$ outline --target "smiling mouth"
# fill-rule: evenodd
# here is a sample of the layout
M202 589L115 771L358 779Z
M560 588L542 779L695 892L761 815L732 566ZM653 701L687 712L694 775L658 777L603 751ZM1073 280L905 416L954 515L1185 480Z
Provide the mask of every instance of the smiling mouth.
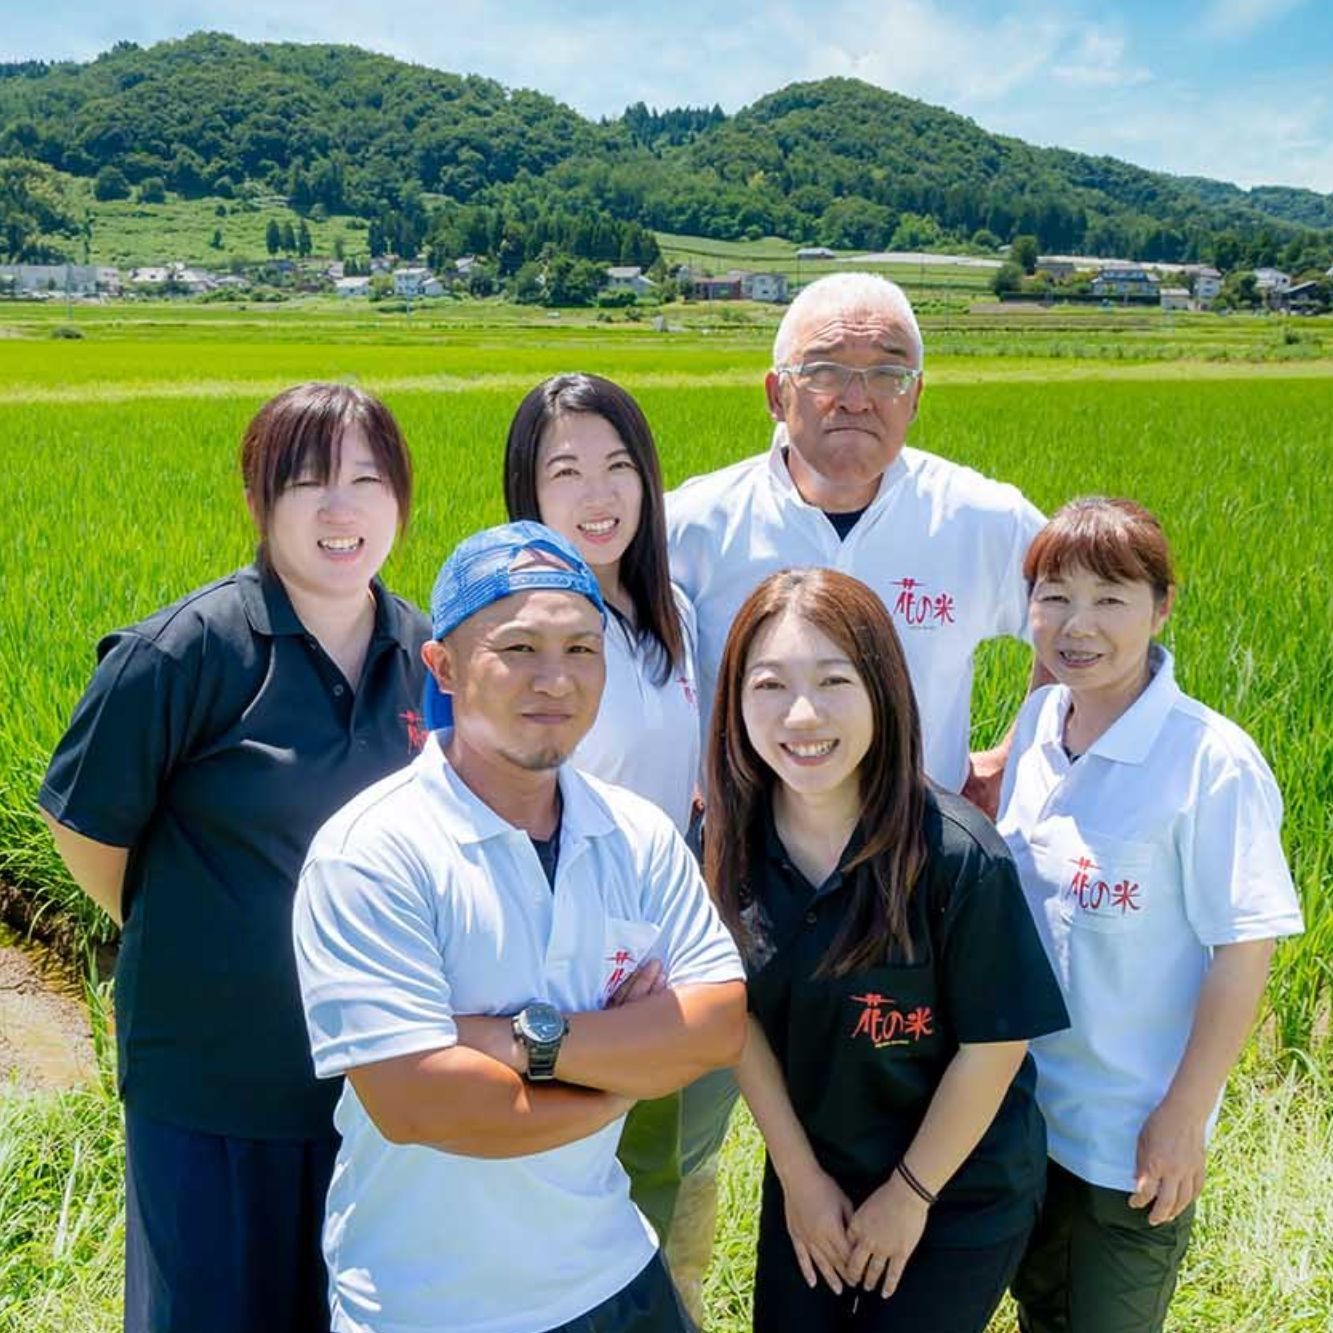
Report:
M781 743L781 749L788 755L799 762L814 762L827 757L837 746L839 742L834 738L820 741Z
M350 537L333 537L320 539L317 544L323 550L334 555L347 555L359 550L364 544L364 538L348 536Z
M1060 650L1058 655L1064 664L1071 667L1084 667L1089 666L1101 660L1102 654L1090 652L1080 652L1072 650Z
M596 539L608 536L618 528L620 520L613 517L594 521L588 521L577 524L578 531L585 536Z

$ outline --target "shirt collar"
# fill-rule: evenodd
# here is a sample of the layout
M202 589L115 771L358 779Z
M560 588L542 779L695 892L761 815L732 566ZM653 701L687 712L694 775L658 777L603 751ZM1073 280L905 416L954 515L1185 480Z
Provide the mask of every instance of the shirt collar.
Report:
M786 452L790 445L785 423L777 422L774 427L768 459L769 473L781 502L820 512L817 507L808 503L800 493L792 477L786 461ZM886 504L891 493L909 470L903 447L885 472L876 493L864 511L864 515L872 514Z
M809 884L802 872L795 866L777 831L770 800L764 804L759 826L759 852L767 869L780 871L804 889ZM839 865L823 884L813 887L814 896L820 898L826 897L842 887L846 879L846 865L861 851L865 840L862 828L858 823L839 859Z
M440 816L450 836L459 844L473 844L522 832L481 800L461 779L449 764L443 748L448 739L449 728L431 732L421 753L414 762L424 772ZM562 856L577 840L611 834L617 827L604 801L572 766L565 764L557 771L562 803L561 828Z
M1171 653L1155 641L1149 647L1149 664L1152 675L1146 687L1123 714L1090 746L1085 755L1095 755L1111 761L1136 765L1144 762L1159 737L1169 715L1182 694L1174 678L1174 661ZM1070 702L1070 693L1067 687L1061 686L1054 691L1051 705L1044 712L1042 742L1047 749L1062 750L1064 726Z
M245 614L252 629L257 633L272 637L287 635L303 635L307 633L292 605L281 580L262 557L258 556L254 563L241 570L236 577Z
M291 635L300 636L308 633L292 605L282 581L262 557L258 556L253 564L242 569L236 576L243 607L250 626L257 633L272 637ZM419 631L410 612L391 595L376 577L371 583L376 611L372 640L391 640L411 656L420 647Z

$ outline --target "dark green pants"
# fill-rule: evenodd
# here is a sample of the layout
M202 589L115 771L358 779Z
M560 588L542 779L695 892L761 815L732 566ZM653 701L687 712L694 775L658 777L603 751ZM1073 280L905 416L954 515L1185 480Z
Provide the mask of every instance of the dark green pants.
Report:
M1127 1194L1083 1181L1055 1163L1049 1161L1046 1196L1042 1211L1012 1285L1023 1333L1160 1333L1175 1286L1178 1270L1190 1239L1194 1210L1193 1204L1173 1221L1154 1227L1146 1221L1151 1208L1130 1209Z
M681 1094L677 1092L662 1098L636 1103L627 1116L617 1154L630 1179L632 1199L654 1228L664 1250L667 1243L681 1178Z

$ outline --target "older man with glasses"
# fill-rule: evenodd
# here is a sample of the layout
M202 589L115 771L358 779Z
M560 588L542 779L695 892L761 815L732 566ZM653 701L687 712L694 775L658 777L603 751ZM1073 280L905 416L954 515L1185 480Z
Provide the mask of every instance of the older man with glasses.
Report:
M666 498L672 573L698 611L698 673L707 732L719 661L734 614L753 588L771 572L792 566L822 566L848 573L876 590L891 614L906 654L921 717L927 774L939 785L962 793L993 817L1007 748L969 752L974 650L987 638L1025 636L1027 595L1021 569L1024 555L1044 517L1015 487L905 444L921 398L923 349L919 327L907 297L896 284L870 274L846 273L827 276L802 289L781 321L764 390L775 427L769 452L687 482ZM667 1254L686 1298L695 1294L712 1235L710 1176L735 1091L714 1075L686 1093L681 1144L685 1176Z

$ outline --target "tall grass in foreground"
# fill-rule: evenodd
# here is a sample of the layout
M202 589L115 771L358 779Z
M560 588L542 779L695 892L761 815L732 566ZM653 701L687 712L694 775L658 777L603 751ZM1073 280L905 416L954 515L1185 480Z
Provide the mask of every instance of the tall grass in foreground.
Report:
M1168 1328L1173 1333L1327 1333L1333 1317L1333 1107L1325 1077L1304 1078L1256 1059L1234 1077L1210 1160L1210 1174ZM0 1093L0 1333L113 1333L120 1328L123 1228L121 1116L109 1082L76 1093L37 1097ZM742 1110L724 1153L720 1234L706 1288L709 1333L748 1333L762 1153L756 1129ZM991 1333L1015 1333L1011 1310L999 1312Z

